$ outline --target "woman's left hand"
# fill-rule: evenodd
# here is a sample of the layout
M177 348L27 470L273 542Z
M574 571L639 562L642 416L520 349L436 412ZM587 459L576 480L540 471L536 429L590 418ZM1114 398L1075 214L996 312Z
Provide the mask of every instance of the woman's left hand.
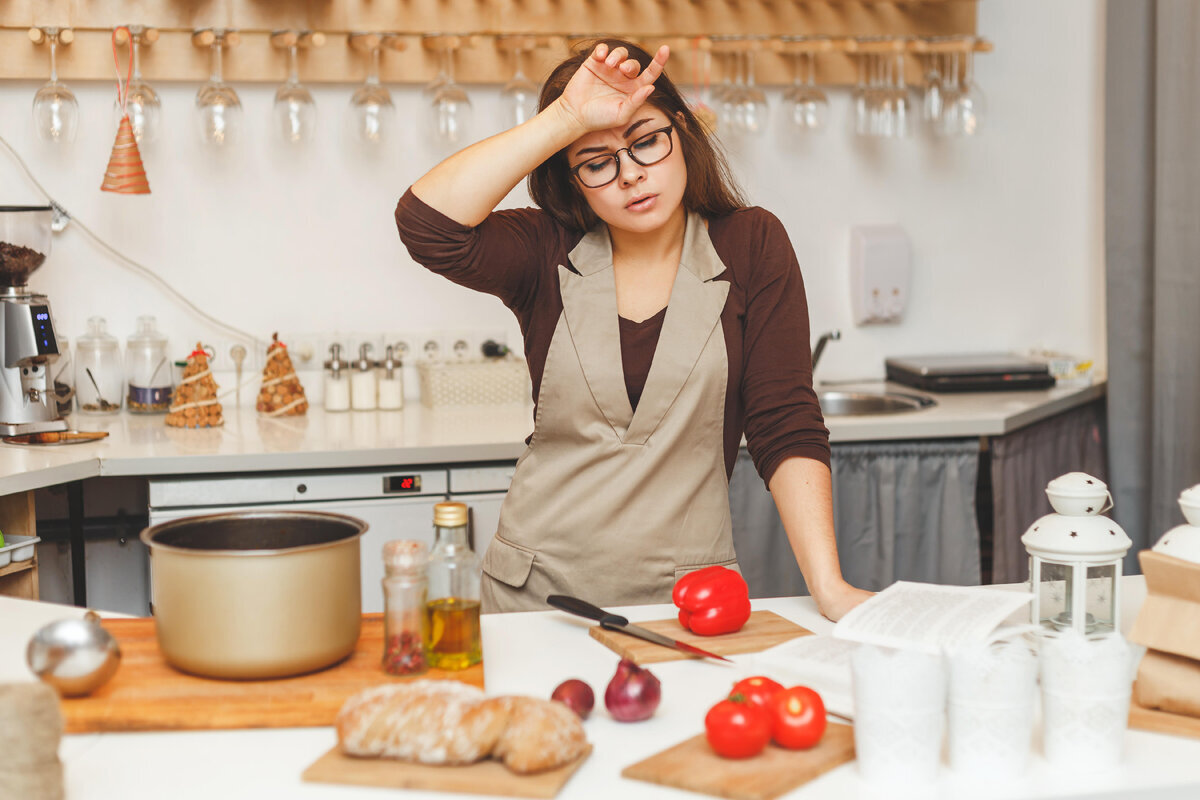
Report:
M818 594L813 595L821 614L832 621L836 622L858 605L873 596L874 593L854 587L848 583L841 581L837 586L822 591Z

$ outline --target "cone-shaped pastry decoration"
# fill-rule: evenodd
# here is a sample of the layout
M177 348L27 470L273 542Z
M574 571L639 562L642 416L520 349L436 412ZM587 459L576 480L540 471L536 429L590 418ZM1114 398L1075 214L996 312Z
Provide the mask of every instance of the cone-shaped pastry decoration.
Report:
M149 194L150 190L135 136L128 115L124 115L121 119L109 163L100 190L125 194Z
M218 386L212 376L208 361L208 355L202 344L198 342L194 351L189 355L183 378L174 393L171 407L165 421L168 426L190 428L204 428L223 425L222 406L218 399Z
M267 362L262 375L262 385L256 403L256 410L266 416L297 416L306 414L308 406L304 389L297 376L285 344L278 340L278 334L274 333L267 354Z

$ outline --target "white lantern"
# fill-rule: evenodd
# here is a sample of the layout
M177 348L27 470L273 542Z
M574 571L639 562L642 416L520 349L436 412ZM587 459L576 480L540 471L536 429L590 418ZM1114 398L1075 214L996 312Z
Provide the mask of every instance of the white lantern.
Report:
M1101 514L1113 506L1111 497L1104 482L1084 473L1074 472L1056 478L1047 485L1046 494L1056 512L1037 519L1021 538L1030 556L1030 587L1034 596L1031 615L1032 623L1050 631L1076 630L1084 634L1115 632L1119 619L1119 589L1123 558L1132 543L1121 527Z

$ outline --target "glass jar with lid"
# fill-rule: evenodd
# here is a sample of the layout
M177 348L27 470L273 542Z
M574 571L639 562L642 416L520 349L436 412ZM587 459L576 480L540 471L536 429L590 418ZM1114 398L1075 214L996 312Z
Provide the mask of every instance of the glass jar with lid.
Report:
M170 409L173 387L173 373L168 354L167 337L157 329L155 316L139 316L137 331L127 339L125 357L127 391L126 407L133 413L165 413Z
M383 662L384 671L393 675L414 675L424 673L428 667L424 651L425 638L427 581L426 570L430 554L424 541L396 540L384 544L383 557L386 574L382 582L385 605L384 619L385 639Z
M77 339L75 346L75 381L77 402L80 412L90 414L112 414L121 411L124 384L119 343L116 337L107 332L106 319L96 316L88 319L88 332Z

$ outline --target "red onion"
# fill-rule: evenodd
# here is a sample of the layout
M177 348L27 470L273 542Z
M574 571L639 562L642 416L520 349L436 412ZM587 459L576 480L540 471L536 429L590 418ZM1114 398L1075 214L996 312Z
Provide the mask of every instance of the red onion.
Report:
M658 707L661 697L661 683L650 671L639 666L629 659L622 659L606 689L605 698L606 707L615 720L626 722L638 721L650 718Z
M552 693L551 699L562 702L573 710L582 718L586 719L594 705L594 693L590 685L579 679L570 679L561 683Z

